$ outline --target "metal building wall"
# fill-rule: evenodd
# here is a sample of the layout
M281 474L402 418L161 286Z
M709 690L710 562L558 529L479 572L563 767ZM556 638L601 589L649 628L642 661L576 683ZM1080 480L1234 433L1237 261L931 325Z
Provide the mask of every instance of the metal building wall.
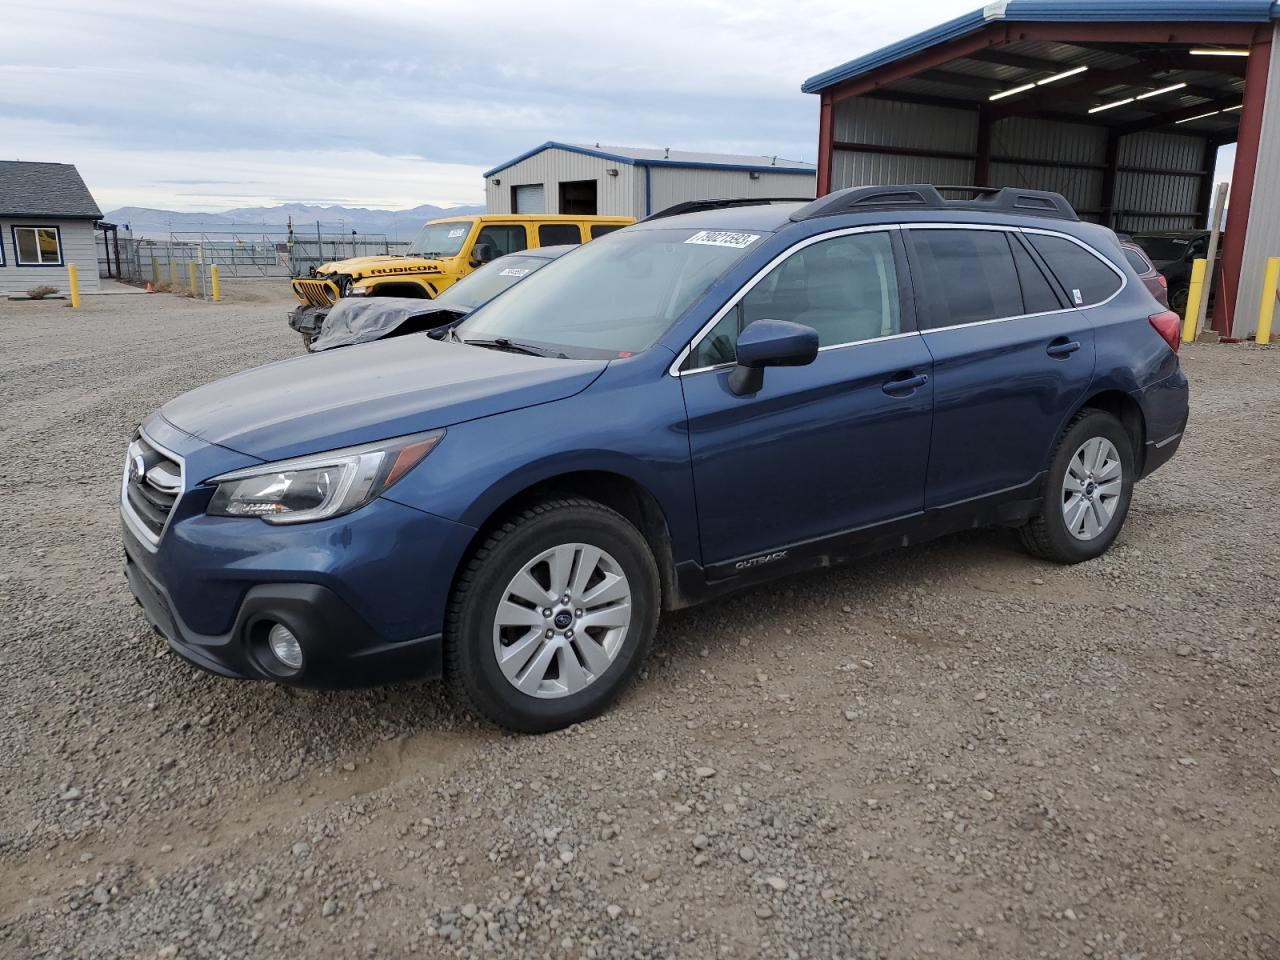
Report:
M833 139L837 145L842 143L972 154L976 147L977 121L976 112L858 97L837 102L834 107ZM834 149L831 190L857 185L923 182L959 184L972 183L974 164L972 159L910 156L843 148Z
M807 175L761 172L757 179L753 179L748 171L655 166L644 168L637 166L636 171L642 193L647 169L649 178L649 202L647 212L652 213L681 202L698 199L743 198L814 198L816 188L816 171Z
M1204 137L1154 132L1142 132L1122 137L1119 142L1115 200L1117 230L1128 232L1191 229L1203 225L1203 218L1197 212L1201 182L1197 173L1203 161ZM1186 211L1185 217L1143 216L1142 211L1168 213ZM1142 172L1124 171L1125 167L1142 167ZM1153 172L1168 170L1168 174Z
M1096 219L1102 207L1103 167L1106 157L1106 132L1092 126L1022 117L1010 117L992 124L989 186L1012 186L1054 191L1063 194L1084 219ZM1062 164L1096 164L1096 169Z
M512 213L512 186L542 183L545 187L547 213L558 213L559 183L568 181L597 180L597 213L601 215L638 216L634 206L634 185L639 172L636 166L554 148L543 151L498 172L486 179L486 213ZM617 169L617 176L608 176L607 169ZM494 179L501 180L498 185L493 184Z
M1280 255L1280 169L1280 23L1273 34L1263 117L1247 230L1235 312L1231 328L1234 337L1248 337L1255 333L1265 262L1268 257Z

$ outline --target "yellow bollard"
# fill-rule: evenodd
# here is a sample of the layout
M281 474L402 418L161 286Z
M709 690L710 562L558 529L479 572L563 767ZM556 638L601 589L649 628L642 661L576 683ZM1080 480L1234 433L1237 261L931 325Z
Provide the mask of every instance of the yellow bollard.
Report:
M190 293L193 298L197 296L197 267L195 261L193 260L188 262L188 277Z
M171 286L177 283L177 269L175 260L170 256L169 263L169 276L168 281Z
M1259 314L1254 340L1259 344L1269 344L1271 337L1272 322L1274 317L1280 281L1280 257L1270 257L1266 262Z
M1183 327L1182 342L1191 344L1197 337L1197 321L1201 299L1204 292L1204 285L1207 261L1202 258L1193 261L1192 272L1188 290L1188 295Z
M75 264L68 264L67 267L71 306L78 309L80 306L80 297L78 283L78 273Z
M210 266L211 297L214 302L220 301L220 292L218 270L218 266L215 264Z

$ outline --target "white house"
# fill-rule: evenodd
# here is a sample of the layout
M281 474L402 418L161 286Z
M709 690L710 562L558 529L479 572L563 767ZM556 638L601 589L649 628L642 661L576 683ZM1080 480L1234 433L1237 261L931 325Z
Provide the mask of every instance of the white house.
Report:
M64 292L68 288L67 264L77 265L80 290L91 293L99 290L98 259L94 236L94 223L103 216L75 167L71 164L18 161L0 161L0 294L20 293L37 286L50 286Z

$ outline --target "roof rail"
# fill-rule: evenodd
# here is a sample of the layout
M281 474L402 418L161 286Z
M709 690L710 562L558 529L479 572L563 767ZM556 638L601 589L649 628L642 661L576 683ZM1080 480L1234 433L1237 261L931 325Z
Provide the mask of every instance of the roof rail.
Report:
M964 210L1021 214L1075 221L1080 219L1066 199L1059 193L1010 187L937 186L926 183L894 186L869 186L853 187L837 191L813 201L791 215L793 221L872 210L896 209L919 210ZM968 194L961 199L946 199L941 191Z
M645 222L692 212L697 212L743 206L764 205L774 203L795 202L806 203L813 199L806 197L732 198L694 200L681 202L652 214L638 222Z

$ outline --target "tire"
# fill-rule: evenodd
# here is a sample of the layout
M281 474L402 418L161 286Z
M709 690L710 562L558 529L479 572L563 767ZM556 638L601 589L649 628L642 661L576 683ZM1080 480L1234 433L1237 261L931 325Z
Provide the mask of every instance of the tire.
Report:
M1104 553L1116 539L1124 523L1130 503L1136 468L1132 440L1119 420L1105 411L1085 408L1068 424L1055 449L1045 478L1040 511L1022 529L1023 544L1034 555L1060 563L1071 564L1093 559ZM1119 484L1115 483L1112 461L1119 463ZM1103 458L1105 466L1097 467L1099 457ZM1079 485L1079 492L1069 488Z
M1170 309L1180 314L1185 314L1189 293L1189 287L1183 286L1169 293L1168 299Z
M308 353L313 352L312 345L317 336L304 332L299 332L305 349Z
M497 725L519 732L540 734L600 715L616 698L648 655L657 626L661 597L657 565L644 537L620 514L592 500L551 499L519 511L490 532L462 565L447 609L444 645L446 682L464 703ZM569 604L559 590L553 600L548 589L558 583L568 583ZM592 566L581 583L575 582L587 563ZM499 662L500 650L506 655L505 666Z

